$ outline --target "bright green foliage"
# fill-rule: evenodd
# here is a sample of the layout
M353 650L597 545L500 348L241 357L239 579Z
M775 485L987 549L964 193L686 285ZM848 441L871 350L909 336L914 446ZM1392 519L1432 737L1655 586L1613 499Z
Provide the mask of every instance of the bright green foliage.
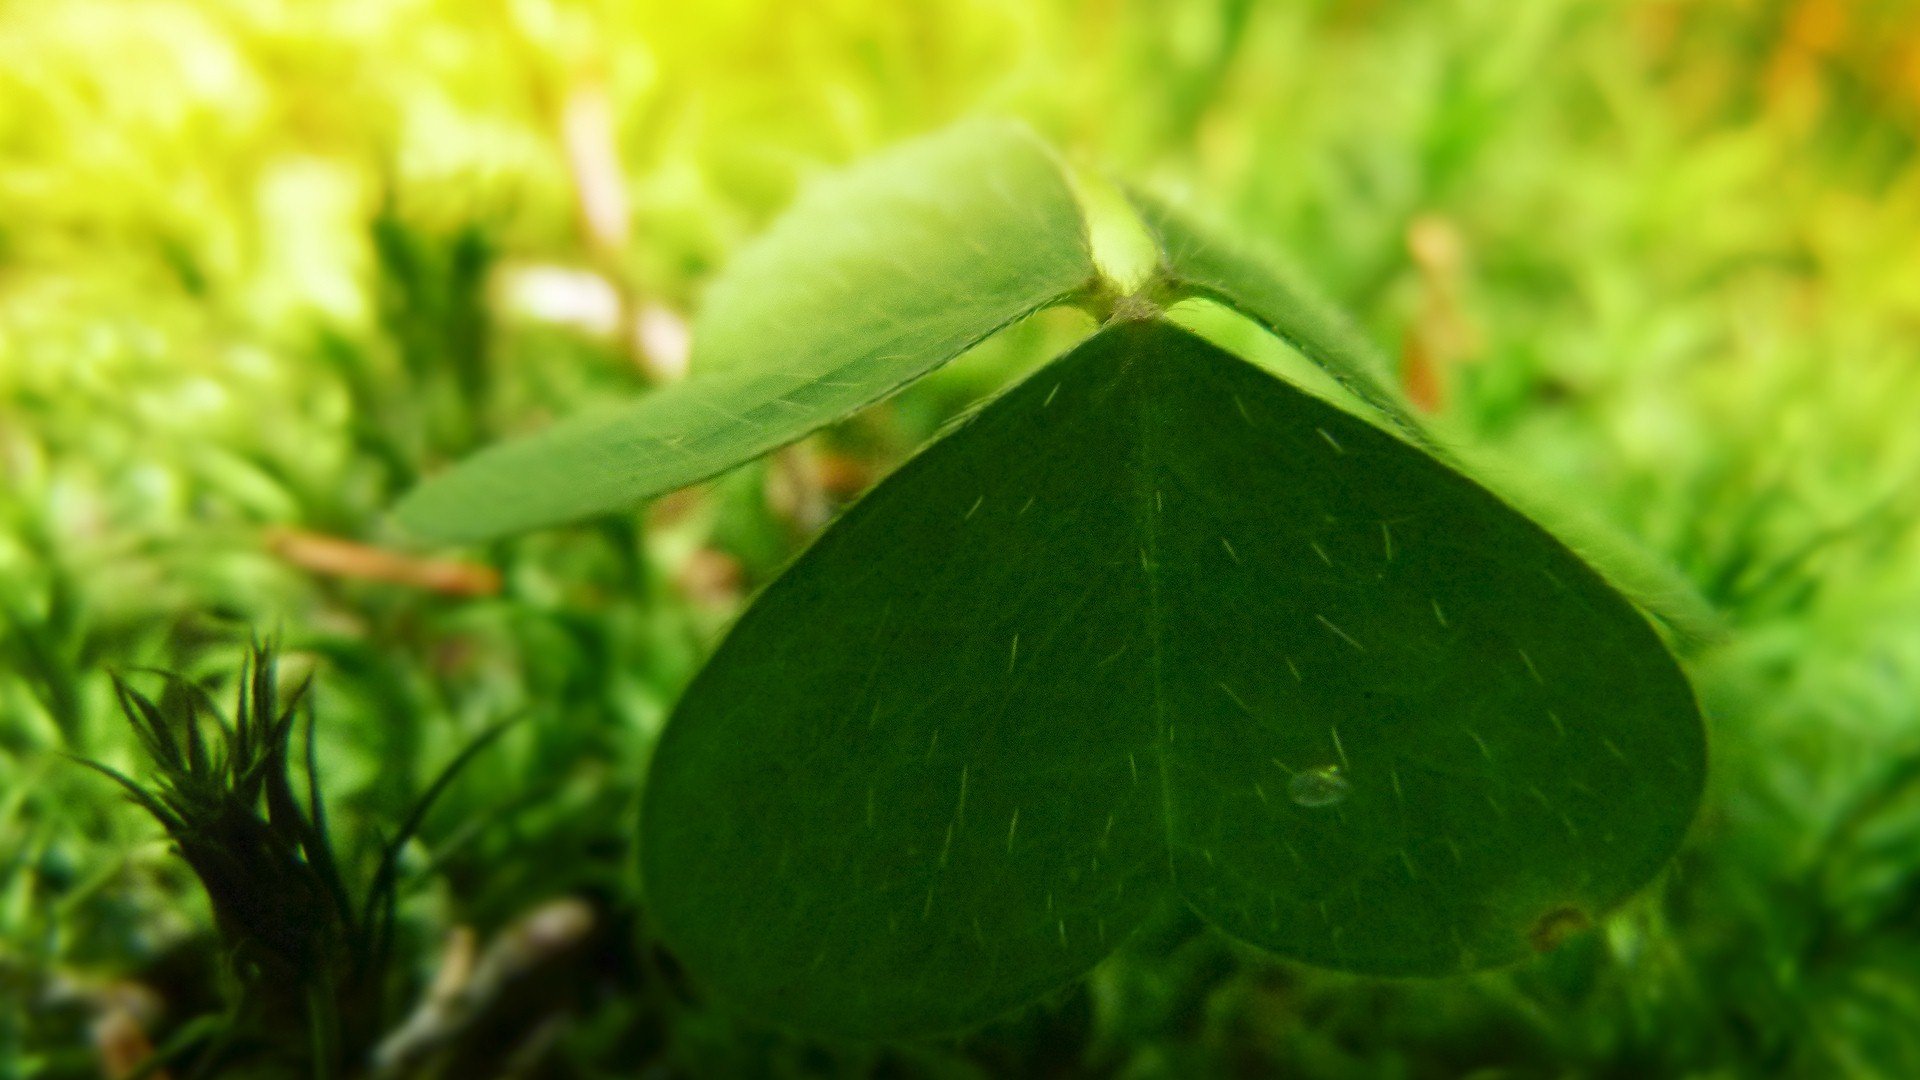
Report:
M1089 969L1163 903L1182 902L1242 940L1329 966L1385 974L1445 974L1503 962L1554 944L1647 880L1679 844L1704 782L1703 732L1686 680L1642 616L1563 545L1463 476L1385 433L1160 320L1117 322L991 404L859 502L757 600L687 693L659 748L647 794L642 848L649 896L662 930L697 974L755 1013L803 1026L872 1036L959 1028L1031 999Z
M459 926L481 938L569 892L638 910L636 804L665 714L742 600L684 587L717 554L738 560L754 593L820 529L788 483L811 454L767 460L661 507L485 548L508 589L477 601L312 570L261 549L262 530L287 525L370 542L399 491L474 448L641 392L629 342L529 303L523 269L594 267L648 311L683 314L805 177L987 101L1164 190L1191 192L1242 241L1282 241L1304 275L1390 356L1411 345L1437 360L1444 435L1529 470L1677 567L1715 602L1733 637L1687 664L1713 729L1708 799L1672 871L1569 945L1493 974L1449 979L1359 979L1239 946L1188 917L1152 924L1068 992L959 1041L877 1047L781 1035L674 975L655 936L614 919L589 974L543 980L501 1019L551 1049L530 1071L589 1076L1485 1076L1920 1077L1920 867L1911 842L1919 829L1920 367L1920 127L1905 57L1918 24L1900 0L1729 4L1703 0L1260 4L1222 0L1089 7L1078 0L798 4L221 4L64 0L6 5L0 43L0 449L0 1061L33 1077L102 1076L93 1008L70 992L144 981L166 999L148 1036L169 1046L216 1000L224 955L203 893L146 814L60 751L151 775L106 673L155 667L220 679L251 628L283 627L299 668L315 664L330 831L342 851L372 851L486 718L533 712L449 789L406 855L392 1006L409 1010ZM1075 320L1050 313L827 436L831 484L887 475L962 404L1047 361ZM573 73L604 87L633 223L621 251L584 232L559 128ZM1282 351L1252 326L1184 304L1224 348L1267 364ZM497 1027L490 1062L525 1061ZM1410 240L1458 240L1444 265Z
M1083 224L1064 174L1047 148L1018 126L980 121L912 142L813 189L715 285L696 327L692 378L655 391L622 411L576 418L533 437L493 448L414 492L397 510L403 524L440 539L478 539L622 508L723 471L795 440L880 398L956 356L1000 328L1089 286L1095 276Z

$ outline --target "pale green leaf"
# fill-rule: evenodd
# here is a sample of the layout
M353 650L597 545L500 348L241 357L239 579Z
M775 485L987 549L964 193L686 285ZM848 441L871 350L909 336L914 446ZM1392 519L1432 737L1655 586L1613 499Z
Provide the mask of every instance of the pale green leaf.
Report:
M1082 218L1061 169L1048 149L1022 127L978 121L909 143L810 189L766 236L743 252L713 288L695 329L693 375L619 410L567 420L542 433L488 449L413 491L398 507L400 523L418 534L444 540L479 539L629 507L651 496L706 478L795 440L887 395L1012 322L1080 291L1095 278Z
M1269 329L1414 442L1432 445L1421 418L1395 386L1389 363L1346 316L1329 303L1296 271L1270 250L1226 239L1221 230L1206 227L1162 200L1137 191L1127 192L1158 246L1165 280L1179 293L1216 299Z
M652 917L696 977L754 1016L799 1027L869 1036L953 1030L980 1022L1084 974L1162 904L1184 904L1232 936L1296 958L1359 972L1433 976L1513 961L1586 925L1650 878L1677 847L1697 804L1704 776L1703 728L1685 677L1642 615L1564 545L1467 478L1388 434L1163 321L1118 322L982 409L851 508L747 612L685 695L659 746L645 798L642 857Z

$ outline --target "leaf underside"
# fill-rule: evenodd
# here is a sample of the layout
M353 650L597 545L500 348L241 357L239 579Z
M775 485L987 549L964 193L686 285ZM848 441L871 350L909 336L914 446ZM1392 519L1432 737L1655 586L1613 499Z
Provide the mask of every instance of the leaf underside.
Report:
M412 491L395 511L402 526L419 535L445 541L483 539L628 507L741 464L850 414L957 356L995 331L1087 287L1096 276L1079 207L1053 154L1024 128L1008 123L974 122L904 144L809 190L771 231L737 257L711 292L695 326L691 377L651 392L629 407L567 420L543 432L486 450Z
M1199 224L1168 203L1144 192L1128 191L1129 199L1159 250L1162 272L1172 286L1223 303L1280 337L1413 442L1432 450L1436 445L1418 415L1395 386L1386 360L1349 319L1273 254L1224 240L1222 231Z
M745 614L685 695L659 746L644 800L643 865L652 912L681 957L724 996L768 1020L872 1037L963 1029L1084 974L1162 904L1182 902L1231 936L1302 960L1367 973L1441 975L1511 961L1595 916L1644 883L1676 848L1697 803L1705 770L1702 726L1684 675L1641 615L1566 547L1468 479L1380 430L1162 321L1117 322L996 400L851 507Z

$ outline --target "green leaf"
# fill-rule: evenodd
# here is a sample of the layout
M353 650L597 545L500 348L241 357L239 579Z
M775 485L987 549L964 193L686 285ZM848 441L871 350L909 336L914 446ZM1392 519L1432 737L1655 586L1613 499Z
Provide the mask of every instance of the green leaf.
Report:
M1061 168L1048 149L1021 126L978 121L903 145L809 191L768 234L738 257L714 286L696 326L691 378L653 391L625 409L573 418L533 436L489 449L413 491L396 510L403 526L424 536L445 540L479 539L619 509L724 471L844 417L957 356L998 329L1089 287L1095 275L1082 218Z
M644 802L642 862L653 916L688 967L738 1007L791 1026L873 1037L963 1029L1084 974L1162 904L1184 903L1231 936L1299 959L1358 972L1432 976L1513 961L1586 925L1650 878L1680 843L1702 789L1705 748L1696 704L1678 666L1642 616L1570 550L1470 480L1376 428L1163 321L1117 322L992 403L852 506L744 615L685 695L658 748Z

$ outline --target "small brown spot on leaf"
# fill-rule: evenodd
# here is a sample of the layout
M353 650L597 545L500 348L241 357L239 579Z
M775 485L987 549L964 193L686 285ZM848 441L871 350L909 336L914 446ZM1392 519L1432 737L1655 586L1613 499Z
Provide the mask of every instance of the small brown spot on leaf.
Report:
M1562 906L1548 911L1532 924L1527 933L1529 944L1536 952L1545 953L1556 949L1570 938L1591 928L1593 924L1587 913L1574 906Z

